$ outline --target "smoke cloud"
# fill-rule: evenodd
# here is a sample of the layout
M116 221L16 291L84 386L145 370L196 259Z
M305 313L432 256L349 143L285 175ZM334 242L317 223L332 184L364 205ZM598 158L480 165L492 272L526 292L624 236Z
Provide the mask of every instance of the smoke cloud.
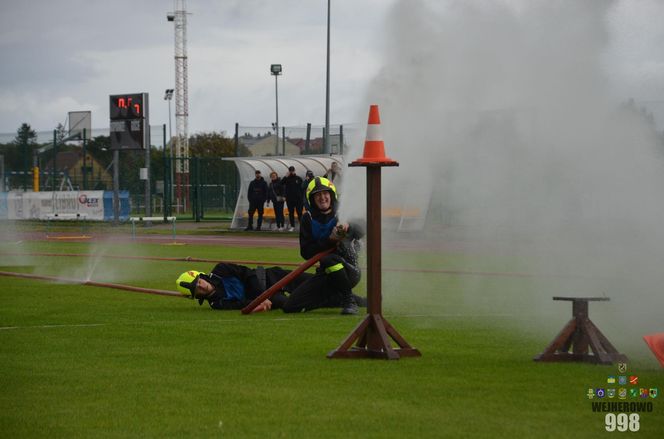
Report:
M449 252L451 248L472 254L457 269L486 271L488 259L510 272L539 275L509 284L510 294L498 297L486 289L486 278L467 276L451 287L461 291L465 311L485 312L498 310L529 317L532 324L545 322L545 331L562 326L571 315L571 305L551 301L551 296L610 296L611 303L590 305L591 317L612 341L640 352L646 349L639 337L649 332L662 331L664 238L664 148L654 126L636 106L614 93L607 57L611 42L609 19L621 4L604 1L444 1L404 0L397 2L388 18L384 68L371 84L367 103L379 103L387 155L401 163L399 168L386 168L383 173L383 206L419 212L427 227L419 237L386 233L385 243L420 239L419 252ZM416 292L395 291L408 282L403 279L386 284L384 293L400 306L417 301ZM342 216L364 215L363 196L344 199ZM345 187L364 188L364 171L346 170ZM431 291L418 294L438 295L437 302L456 292L440 288L440 277L431 276ZM413 266L406 252L399 252L401 259L389 265ZM349 153L349 160L361 156L361 139ZM397 228L386 218L387 228Z

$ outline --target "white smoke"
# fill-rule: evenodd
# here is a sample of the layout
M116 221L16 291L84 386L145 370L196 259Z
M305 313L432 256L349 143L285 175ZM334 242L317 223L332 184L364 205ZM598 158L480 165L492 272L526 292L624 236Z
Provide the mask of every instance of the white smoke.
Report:
M451 237L494 255L504 255L513 271L553 275L528 282L520 296L508 298L515 312L540 313L544 318L561 305L551 302L551 295L610 296L613 302L591 306L591 318L612 326L611 335L631 344L648 331L663 330L659 310L664 309L663 274L659 266L664 259L664 147L653 126L635 106L625 104L626 98L616 98L607 64L610 37L608 17L616 11L617 3L604 1L558 1L404 0L397 2L389 18L384 67L369 89L368 103L379 103L387 155L401 163L398 169L384 168L383 205L417 209L427 213L427 244L443 246ZM486 299L481 281L467 281L468 303L489 310L507 298ZM349 217L363 212L364 204L345 199L344 215ZM346 187L364 187L363 172L347 172ZM361 148L349 152L349 160L361 156ZM562 326L558 313L551 317ZM603 321L601 314L612 316Z

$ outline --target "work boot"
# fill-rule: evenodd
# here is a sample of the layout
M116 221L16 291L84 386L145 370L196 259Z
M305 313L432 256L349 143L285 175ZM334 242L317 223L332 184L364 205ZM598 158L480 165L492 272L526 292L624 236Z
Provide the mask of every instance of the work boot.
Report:
M351 292L350 291L342 293L342 306L341 315L354 315L358 314L358 307Z
M367 299L368 298L363 297L353 294L352 296L355 303L358 307L366 308L368 304Z
M253 230L253 226L252 225L248 225L244 230L245 231L251 231Z

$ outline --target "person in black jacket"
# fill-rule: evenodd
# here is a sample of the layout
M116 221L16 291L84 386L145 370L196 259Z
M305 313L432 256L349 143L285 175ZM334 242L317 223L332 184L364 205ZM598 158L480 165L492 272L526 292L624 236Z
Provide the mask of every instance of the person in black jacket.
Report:
M285 194L284 186L279 178L277 173L273 171L270 174L270 180L268 191L268 203L272 201L275 214L276 227L278 231L283 231L285 224L284 210Z
M252 269L242 265L220 262L208 273L190 270L181 274L176 281L177 291L191 299L198 299L200 305L206 300L211 308L219 310L242 309L263 292L291 272L278 267L258 267ZM287 299L286 292L292 290L314 275L303 273L271 298L260 304L254 311L263 311L282 308Z
M283 306L284 312L296 312L328 306L332 303L339 303L342 309L341 314L358 314L358 305L366 306L366 301L352 293L352 288L358 284L361 274L358 262L359 241L363 234L361 226L357 224L340 223L337 217L336 189L333 183L323 177L315 177L308 185L306 195L311 207L303 216L300 228L300 254L306 260L325 250L335 248L334 252L322 258L315 275L295 289Z
M290 166L288 175L283 178L282 182L285 188L286 200L288 207L290 226L289 231L294 231L295 225L294 213L297 213L298 222L301 222L303 202L302 185L302 178L296 174L294 166Z
M255 212L258 211L257 226L256 230L260 232L262 224L264 209L264 205L268 197L268 185L262 177L261 175L261 171L257 170L255 172L255 179L250 182L247 195L249 203L248 216L248 224L244 231L253 230L253 217Z
M311 180L314 178L314 174L311 170L307 170L305 176L305 178L302 184L303 204L304 210L308 211L309 209L310 211L310 206L308 201L305 195L306 193L306 189Z
M208 273L191 270L182 273L176 281L176 288L180 293L188 298L197 299L200 306L206 301L213 310L238 310L243 308L265 291L292 272L278 267L265 267L259 266L254 269L245 266L232 263L220 262ZM288 295L315 276L309 273L302 273L270 298L265 300L255 308L253 312L258 312L276 309L282 309L288 300ZM342 306L337 297L321 305L327 307L337 307Z

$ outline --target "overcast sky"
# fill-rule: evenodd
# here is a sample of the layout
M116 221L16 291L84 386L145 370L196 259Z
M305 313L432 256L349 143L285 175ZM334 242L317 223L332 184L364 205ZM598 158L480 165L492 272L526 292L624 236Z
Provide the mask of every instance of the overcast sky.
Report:
M50 130L66 120L68 111L91 110L93 128L108 127L108 96L112 94L146 92L150 93L150 123L156 125L168 122L168 105L163 99L164 89L174 87L174 28L165 15L174 9L174 0L3 0L0 21L0 132L14 132L23 121L39 131ZM245 126L269 126L274 120L274 78L269 75L269 64L281 63L285 72L279 79L279 125L324 124L325 88L326 0L188 0L188 45L190 132L232 130L235 122ZM331 124L360 121L358 109L368 106L367 85L383 66L385 22L390 10L399 0L332 0L332 19ZM616 94L642 101L664 101L664 0L623 0L616 2L609 17L610 43L606 57ZM517 4L519 0L493 0Z
M65 120L68 111L92 110L92 127L108 127L108 98L110 94L145 92L150 93L150 120L153 125L168 122L168 105L163 99L165 88L174 88L174 25L165 18L174 8L173 0L57 0L3 0L0 21L0 101L0 132L14 132L23 121L38 130L49 130ZM188 15L189 131L232 130L235 122L249 126L269 126L275 119L275 86L269 68L272 63L283 64L283 75L279 79L280 125L324 124L325 94L326 0L188 0ZM379 28L392 0L342 0L332 4L332 83L331 124L349 121L348 114L362 96L366 83L380 66Z

